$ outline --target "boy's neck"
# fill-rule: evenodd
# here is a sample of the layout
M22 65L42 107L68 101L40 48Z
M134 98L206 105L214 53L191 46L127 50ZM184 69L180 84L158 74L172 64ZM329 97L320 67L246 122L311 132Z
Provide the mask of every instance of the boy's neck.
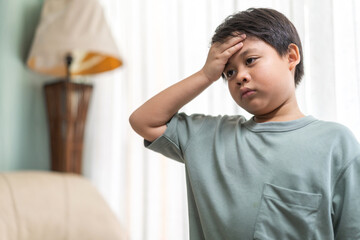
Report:
M255 122L259 123L270 122L275 122L290 121L295 120L301 118L305 116L300 110L296 100L295 96L293 99L274 110L268 113L261 115L255 115L254 118Z
M299 112L300 113L290 115L282 116L270 116L266 115L258 116L254 116L254 118L255 122L259 123L270 122L275 122L290 121L302 118L306 116L303 113Z

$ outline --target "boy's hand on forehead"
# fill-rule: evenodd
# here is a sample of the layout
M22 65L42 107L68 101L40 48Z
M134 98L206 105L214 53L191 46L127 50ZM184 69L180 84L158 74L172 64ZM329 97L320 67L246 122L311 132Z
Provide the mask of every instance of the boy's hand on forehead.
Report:
M232 36L226 39L224 43L217 42L212 45L209 51L206 62L204 66L201 71L204 73L208 80L212 82L218 80L221 76L222 73L229 58L241 49L243 45L242 41L244 41L247 35L243 34L235 37Z

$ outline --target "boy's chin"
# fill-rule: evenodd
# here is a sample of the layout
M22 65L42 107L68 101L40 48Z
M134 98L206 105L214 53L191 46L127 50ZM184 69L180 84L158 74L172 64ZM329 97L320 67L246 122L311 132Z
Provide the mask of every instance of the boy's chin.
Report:
M259 109L249 108L242 106L239 105L240 107L248 113L252 115L257 116L266 115L268 112L264 109Z

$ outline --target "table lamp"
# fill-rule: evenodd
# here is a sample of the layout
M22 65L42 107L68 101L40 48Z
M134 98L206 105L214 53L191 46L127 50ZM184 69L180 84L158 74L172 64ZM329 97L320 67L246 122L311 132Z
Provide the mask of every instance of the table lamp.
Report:
M50 135L51 157L51 170L56 171L82 174L82 158L83 140L87 111L93 88L92 84L79 83L73 79L79 76L101 73L122 66L122 61L108 25L101 4L96 0L45 0L40 18L27 62L29 68L37 72L58 77L55 81L45 83L44 87L46 104Z

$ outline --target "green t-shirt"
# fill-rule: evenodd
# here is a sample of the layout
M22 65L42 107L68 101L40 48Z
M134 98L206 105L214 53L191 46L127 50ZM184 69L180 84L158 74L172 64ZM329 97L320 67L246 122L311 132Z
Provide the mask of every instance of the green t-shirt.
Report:
M360 239L360 146L351 132L345 127L336 123L321 121L309 116L294 121L257 123L253 119L247 120L241 116L222 116L188 115L181 113L174 116L168 124L166 132L152 143L145 141L145 146L175 160L185 163L188 199L190 231L190 239L225 240L240 239L305 240L310 239L323 240L340 239L338 240Z

